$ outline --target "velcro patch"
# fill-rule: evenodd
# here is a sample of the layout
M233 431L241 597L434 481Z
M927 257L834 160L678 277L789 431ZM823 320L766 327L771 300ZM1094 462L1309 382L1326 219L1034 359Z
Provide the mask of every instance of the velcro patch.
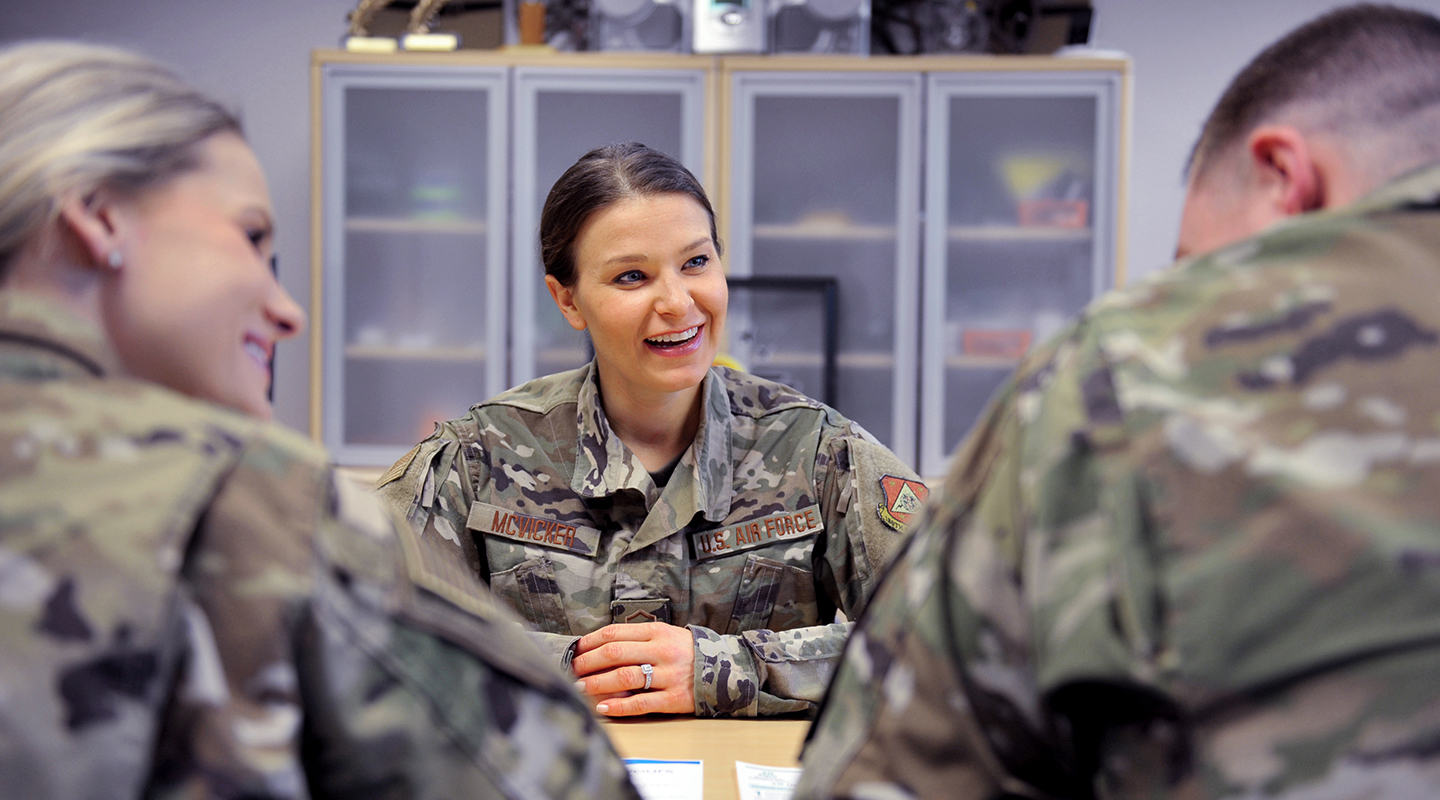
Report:
M496 506L476 502L471 508L467 520L467 525L470 529L506 538L521 543L561 550L590 558L594 557L598 550L600 531L595 528L558 520L523 514Z
M383 487L403 476L421 448L421 444L417 444L392 465L385 473L378 478L375 484L376 489Z
M923 483L886 474L879 480L885 497L883 503L878 509L879 517L888 526L897 531L904 531L915 515L921 511L922 504L928 496L929 490Z
M819 506L815 505L806 508L753 519L718 529L691 534L692 543L698 560L703 561L770 544L783 540L804 538L823 530L824 524Z
M468 566L453 545L434 536L418 536L409 525L403 523L396 526L405 556L407 570L413 583L481 617L489 618L493 613L479 598L487 596L483 589L483 584Z
M649 622L671 623L670 600L661 598L649 598L634 600L617 600L612 602L610 610L612 622L629 624Z

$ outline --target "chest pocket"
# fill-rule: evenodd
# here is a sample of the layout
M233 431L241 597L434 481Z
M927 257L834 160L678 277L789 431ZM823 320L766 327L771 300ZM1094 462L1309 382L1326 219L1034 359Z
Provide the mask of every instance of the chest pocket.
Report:
M752 630L783 630L820 624L813 573L811 567L815 539L824 528L818 506L750 520L713 530L691 534L693 552L700 563L694 588L701 610L702 624L731 635Z
M568 635L572 633L553 564L549 558L544 556L527 560L509 569L490 573L489 580L491 591L541 631Z
M485 503L474 503L467 518L467 527L480 533L490 567L489 584L493 592L540 630L551 633L572 634L571 627L555 563L549 555L534 555L537 549L552 551L563 562L593 563L599 545L600 531L588 526L523 514Z
M765 629L778 631L819 624L813 573L807 569L751 554L745 559L740 586L735 598L727 633L736 634L749 630ZM812 548L806 547L807 555Z

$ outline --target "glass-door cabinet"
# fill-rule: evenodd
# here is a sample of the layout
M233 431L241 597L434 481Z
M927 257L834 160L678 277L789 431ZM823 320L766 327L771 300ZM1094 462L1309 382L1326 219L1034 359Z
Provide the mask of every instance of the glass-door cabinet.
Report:
M1129 62L1122 58L981 57L705 56L663 54L487 52L369 55L320 51L313 61L317 123L311 429L343 466L386 467L446 418L527 379L582 365L591 355L586 337L570 328L549 298L538 253L539 212L555 180L586 151L609 142L640 141L680 159L706 184L717 214L732 291L723 354L743 368L829 401L927 476L935 476L1022 354L1124 274L1120 238Z
M1068 71L931 73L927 75L927 174L922 319L920 469L926 475L942 474L947 459L1027 349L1055 332L1073 315L1115 282L1121 141L1122 71L1075 70Z
M908 461L914 460L919 269L919 220L922 82L919 73L803 71L767 71L762 60L745 61L760 68L730 71L727 219L731 235L726 260L731 276L835 280L839 292L835 322L838 334L833 404ZM730 354L753 373L785 383L817 398L825 396L820 304L789 293L751 294L732 300L728 328Z
M472 403L506 388L507 336L507 71L499 67L442 68L331 63L321 64L321 277L314 306L320 401L312 404L312 424L339 464L387 465L430 432L436 421L458 416Z
M539 255L538 234L542 206L553 184L579 157L595 147L616 142L640 142L676 158L705 182L707 72L690 61L675 61L690 68L662 68L670 60L651 57L661 63L650 69L628 64L623 68L583 68L519 66L514 69L514 154L512 270L511 383L518 384L535 377L583 365L591 357L587 339L568 325L549 296Z

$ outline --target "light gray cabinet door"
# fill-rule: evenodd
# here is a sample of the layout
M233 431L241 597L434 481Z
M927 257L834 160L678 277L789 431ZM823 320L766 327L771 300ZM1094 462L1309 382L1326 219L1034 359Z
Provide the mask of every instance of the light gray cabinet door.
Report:
M322 79L322 290L320 318L315 321L322 348L322 439L340 464L386 466L431 431L434 422L460 415L469 405L506 387L507 199L507 77L504 68L440 68L327 64Z
M703 180L706 73L702 70L665 70L517 67L514 71L514 160L511 384L518 384L535 377L582 365L591 358L587 340L564 321L545 287L538 243L539 219L542 206L553 184L580 156L597 146L617 142L638 141L676 158Z
M1118 72L1060 71L1027 73L934 73L927 76L926 230L923 305L920 470L927 475L943 474L949 457L1027 348L1049 337L1088 302L1113 284L1116 259L1117 177L1119 173L1121 76Z
M728 208L731 236L726 258L732 276L834 278L838 283L838 349L835 406L909 461L914 460L917 378L921 148L921 75L914 73L736 71L731 79L730 188ZM747 292L743 302L732 301L728 334L730 353L750 371L779 381L818 398L823 392L819 303L788 292Z

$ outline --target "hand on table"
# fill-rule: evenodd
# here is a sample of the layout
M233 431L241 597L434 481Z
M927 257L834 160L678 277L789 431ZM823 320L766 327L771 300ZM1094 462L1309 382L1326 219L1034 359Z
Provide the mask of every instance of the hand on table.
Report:
M584 636L579 641L576 655L570 665L579 680L575 686L597 703L596 712L609 716L626 716L653 713L694 714L694 641L689 629L660 622L631 624L612 624ZM651 688L646 692L641 664L652 664Z

